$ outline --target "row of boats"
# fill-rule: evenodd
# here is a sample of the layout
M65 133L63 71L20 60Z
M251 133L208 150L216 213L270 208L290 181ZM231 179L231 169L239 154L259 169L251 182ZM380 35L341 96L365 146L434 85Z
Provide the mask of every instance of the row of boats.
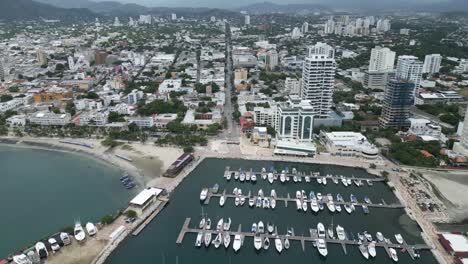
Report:
M324 210L326 204L326 206L330 212L342 212L343 208L340 206L343 205L345 211L349 214L355 211L355 207L359 202L354 194L350 194L350 202L346 202L341 194L336 194L336 199L335 201L333 195L329 193L325 196L318 192L317 195L312 191L309 192L309 197L304 190L298 191L296 193L296 206L297 210L301 210L305 212L308 210L308 203L310 203L310 207L313 212ZM368 196L365 196L364 203L360 204L365 214L369 214L369 210L368 205L372 203L372 202Z
M136 185L127 173L126 173L120 177L120 180L123 186L127 189L131 189L135 187Z
M282 183L293 181L294 182L302 182L303 178L305 182L310 183L314 177L318 184L327 185L328 182L332 182L336 184L342 183L346 187L353 185L353 184L358 187L364 186L364 179L359 179L354 177L346 177L342 175L338 176L334 176L330 174L321 177L320 173L316 172L309 175L302 174L297 172L295 168L293 168L292 175L287 172L289 171L284 170L279 174L271 168L269 172L263 167L259 176L251 171L244 171L240 168L238 172L230 172L225 173L225 177L229 182L233 177L235 181L246 182L256 182L258 177L259 178L266 180L271 184L275 181L279 180ZM373 181L369 179L365 180L368 186L373 186Z

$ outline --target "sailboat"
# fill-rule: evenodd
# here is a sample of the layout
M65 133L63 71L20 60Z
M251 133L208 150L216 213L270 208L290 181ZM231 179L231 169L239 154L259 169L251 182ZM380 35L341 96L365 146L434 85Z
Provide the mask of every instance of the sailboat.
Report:
M205 247L209 247L209 246L211 242L212 237L212 233L210 232L206 232L204 235L204 241Z
M263 241L263 246L264 250L268 250L270 245L270 241L268 237L266 235Z
M337 225L336 230L338 239L344 241L342 240L346 240L346 234L344 228L339 225Z
M319 239L320 238L324 238L326 237L325 228L323 224L319 222L317 225L317 230Z
M369 255L368 248L365 244L360 244L359 247L359 249L361 253L365 259L369 259Z
M279 252L277 253L281 253L283 249L283 245L281 239L280 240L279 236L276 236L275 240L275 244L276 250Z
M318 239L317 242L317 248L320 254L325 257L328 255L328 252L326 243L324 239Z
M215 239L214 241L213 239L213 243L215 247L215 248L219 248L219 247L223 242L223 237L222 233L218 233Z
M239 251L242 245L242 239L240 234L236 234L234 238L233 247L233 248L235 252Z
M231 218L228 218L228 221L224 222L223 225L223 229L224 231L228 231L230 229L231 223Z
M262 239L259 233L256 233L254 237L254 246L256 250L260 250L262 247Z
M228 248L230 244L231 238L229 233L225 233L223 237L224 237L224 241L223 241L225 249L226 248Z
M201 232L200 231L197 235L196 241L195 244L196 247L200 247L202 243L203 237L203 233Z

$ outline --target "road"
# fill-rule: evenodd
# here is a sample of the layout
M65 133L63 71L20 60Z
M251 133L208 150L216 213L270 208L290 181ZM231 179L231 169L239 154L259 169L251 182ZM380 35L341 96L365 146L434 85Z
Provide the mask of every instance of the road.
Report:
M418 118L422 118L427 119L439 125L453 130L454 126L447 123L443 122L438 118L437 117L418 109L418 108L414 106L412 107L411 108L411 113L414 117Z

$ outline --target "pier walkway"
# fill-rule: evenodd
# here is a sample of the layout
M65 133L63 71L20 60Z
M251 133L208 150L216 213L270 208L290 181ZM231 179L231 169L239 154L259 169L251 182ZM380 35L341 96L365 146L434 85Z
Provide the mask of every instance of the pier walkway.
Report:
M158 203L156 206L155 210L135 229L132 233L133 236L135 236L139 235L150 222L160 213L165 206L169 200L166 198L160 197L157 202Z

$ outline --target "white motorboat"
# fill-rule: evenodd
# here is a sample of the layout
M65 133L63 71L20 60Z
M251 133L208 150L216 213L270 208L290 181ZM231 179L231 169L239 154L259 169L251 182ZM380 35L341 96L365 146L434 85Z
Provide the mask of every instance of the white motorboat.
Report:
M345 211L349 214L353 213L352 212L352 207L348 204L344 204Z
M74 231L74 235L75 239L79 242L82 242L86 237L86 235L80 222L76 222L75 224Z
M244 182L246 177L245 173L244 172L240 172L239 176L239 180L240 182Z
M258 224L254 222L252 225L251 230L252 233L256 233L258 230L257 225Z
M264 180L268 179L267 178L266 168L265 170L265 168L262 168L261 174L261 178Z
M322 178L322 183L323 185L327 185L327 178L325 177Z
M33 264L33 262L24 254L19 254L21 255L17 255L13 256L13 264Z
M381 232L377 232L376 235L377 241L379 242L383 242L384 241L384 237L382 233Z
M283 170L280 175L280 182L283 183L286 181L285 171Z
M239 178L239 172L235 172L234 177L235 180L238 180Z
M243 206L245 204L246 198L245 196L241 195L240 198L240 206Z
M251 180L252 182L256 182L257 180L257 176L254 174L251 175Z
M337 236L339 240L346 240L346 234L344 228L339 225L337 225L336 230Z
M277 195L275 190L273 188L270 193L270 196L274 198L277 198Z
M281 253L283 249L283 244L280 238L278 237L280 236L276 236L275 241L275 247L279 254L280 253Z
M235 205L236 207L240 205L240 200L241 200L239 196L236 196L235 199Z
M287 235L284 241L284 249L287 249L285 250L289 249L290 245L290 241L289 240L288 235Z
M393 248L389 248L391 258L394 262L398 262L398 256L396 250Z
M317 193L317 197L316 195L318 201L320 201L324 198L323 197L321 193Z
M369 259L369 255L368 248L365 244L360 244L359 247L359 249L362 255L365 259Z
M225 195L223 195L220 197L219 204L222 208L223 207L225 203L226 198Z
M230 229L231 223L231 218L227 218L229 219L223 223L223 229L224 231L228 231Z
M206 223L205 228L206 230L210 230L211 228L211 219L209 218L208 217Z
M97 232L97 229L93 223L89 222L88 222L85 227L87 232L90 236L94 236Z
M256 233L254 237L254 246L256 250L260 250L262 247L262 239L259 233Z
M317 178L317 183L320 184L322 184L322 178L320 177Z
M225 233L223 237L223 241L225 249L226 248L228 248L230 244L231 238L229 233Z
M295 202L296 200L296 204L297 210L302 210L302 204L300 199L296 199Z
M40 259L43 259L48 257L48 251L44 243L42 242L37 242L35 246L35 248L36 252Z
M326 236L325 228L323 224L319 222L317 225L317 230L319 239L320 238L325 238Z
M310 183L311 179L310 180L310 176L305 176L305 181L306 183Z
M263 197L264 194L262 189L261 188L258 192L258 196L261 197Z
M368 242L372 241L372 235L366 231L365 233L364 231L364 235L367 240L368 241L370 241Z
M369 179L366 180L368 186L373 186L373 181Z
M233 194L236 195L237 195L238 191L238 188L237 187L233 189Z
M231 180L231 174L227 174L226 176L226 180L229 181Z
M202 201L206 200L208 193L208 188L203 188L200 194L200 200Z
M68 234L69 233L63 232L61 232L60 235L60 239L63 243L66 247L66 245L70 245L71 244L71 240Z
M317 242L317 248L320 254L321 255L325 257L328 255L328 252L326 243L324 239L318 239Z
M347 180L346 178L348 186L352 184L352 182L351 178L347 178Z
M268 181L271 185L273 183L274 179L274 174L270 172L269 174L268 172Z
M200 247L202 243L203 239L203 233L201 232L200 231L197 235L196 241L195 244L196 247Z
M368 251L369 255L373 258L376 257L376 248L375 246L376 242L372 242L368 244Z
M245 180L248 181L252 180L251 179L251 175L252 173L253 172L250 171L246 172L246 176Z
M268 198L264 198L263 201L263 206L262 204L263 208L270 208L270 202Z
M276 205L276 200L272 198L270 202L270 207L273 209L275 209Z
M235 252L239 251L242 245L242 239L240 234L236 234L234 238L233 247L233 248Z
M261 197L257 197L256 203L256 207L259 208L262 206L262 198Z
M308 207L307 204L307 200L303 200L302 203L302 209L305 213L306 212Z
M342 210L342 209L341 205L337 204L335 204L335 208L337 212L341 212Z
M264 223L261 221L260 220L257 226L258 228L258 232L263 234L265 231L264 227Z
M294 183L298 182L298 178L295 174L293 177L293 182L296 182Z
M307 196L305 190L301 190L301 198L302 200L306 200L307 198Z
M212 237L212 233L210 232L206 232L204 235L204 243L205 247L209 247L211 242Z
M219 248L219 247L223 242L223 237L222 233L218 233L214 240L213 239L213 243L215 247L215 248Z
M270 245L270 241L268 237L265 237L263 241L263 246L264 250L268 250Z
M292 173L293 174L297 174L298 173L296 168L292 168L291 174Z
M339 184L339 180L336 176L332 179L333 181L337 186Z
M333 201L331 200L330 199L327 203L327 208L328 208L331 213L332 211L332 213L336 211L336 208Z
M200 229L204 229L204 228L206 224L206 219L203 217L199 223L199 227Z
M222 217L218 222L216 228L217 231L221 231L223 229L223 225L224 221Z
M302 197L302 195L300 191L298 189L296 192L296 197L297 199L301 199Z
M319 210L319 206L316 199L315 198L311 200L311 208L313 212L318 212Z
M404 242L403 238L401 234L395 234L395 238L396 240L399 244L403 244Z
M334 233L333 224L331 224L327 229L327 233L329 238L334 239L335 237Z
M267 230L269 234L270 232L270 234L274 232L274 225L273 224L268 222L267 225Z
M255 199L252 195L250 198L249 196L249 206L252 207L255 205Z

